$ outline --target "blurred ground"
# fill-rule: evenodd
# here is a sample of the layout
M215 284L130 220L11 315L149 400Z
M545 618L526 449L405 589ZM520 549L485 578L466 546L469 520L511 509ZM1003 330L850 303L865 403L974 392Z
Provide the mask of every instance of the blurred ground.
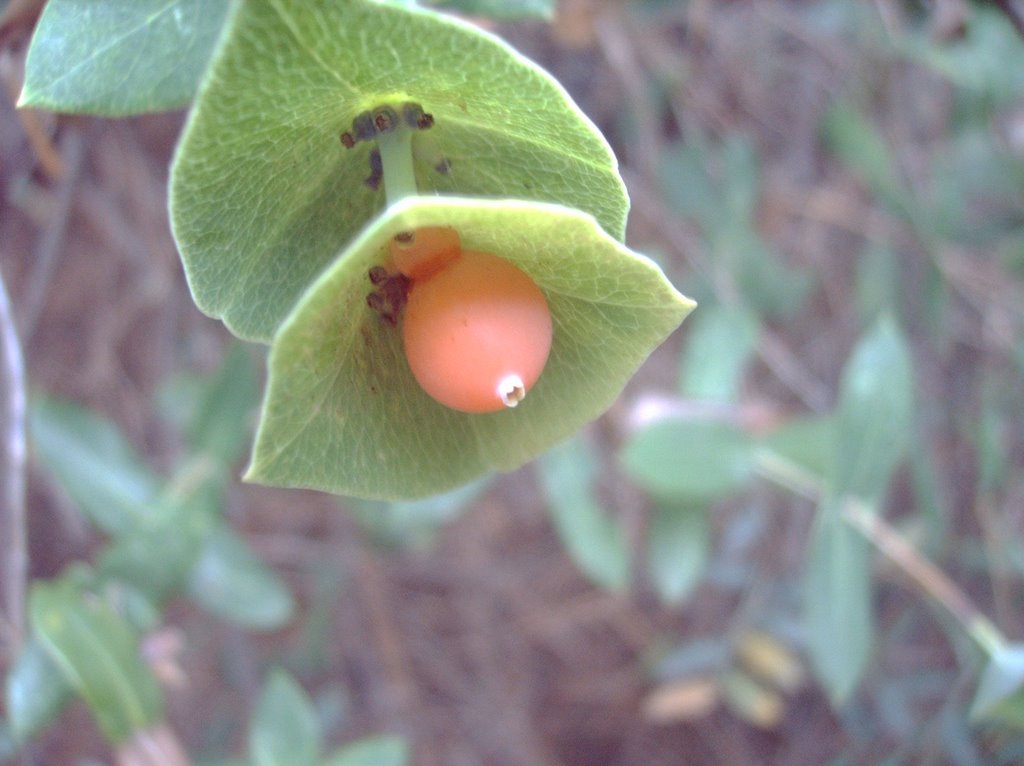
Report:
M726 637L738 612L766 610L769 594L755 587L742 596L708 581L679 608L661 608L642 580L624 597L596 590L575 570L552 530L530 468L500 479L467 513L441 531L435 545L403 550L370 545L352 518L324 495L240 486L232 494L231 518L272 565L287 576L304 608L293 628L261 637L225 627L183 606L172 610L167 621L182 630L185 684L170 691L172 724L194 754L239 751L246 719L267 663L285 663L329 711L344 697L345 737L386 730L410 737L417 766L668 766L672 764L824 764L845 753L845 763L957 763L945 741L943 715L969 701L970 684L931 607L906 587L883 587L878 604L882 647L866 684L918 668L924 680L905 721L865 726L857 717L885 719L884 699L873 698L839 721L813 683L786 697L778 723L759 728L722 706L692 720L657 721L646 710L653 660L686 637ZM841 4L774 0L635 4L565 0L555 25L504 29L513 43L553 71L614 144L633 200L628 240L637 250L655 253L680 286L704 267L706 244L661 192L664 157L680 139L744 134L760 153L762 174L758 230L787 263L814 274L818 287L798 316L767 326L743 396L756 412L824 411L834 400L839 373L856 336L854 270L867 230L893 224L854 177L823 151L819 127L837 93L868 91L883 132L899 145L902 167L913 180L927 151L948 138L950 87L939 76L890 56L866 57L863 36L839 18ZM68 397L114 419L157 466L167 466L180 446L155 416L154 395L161 382L180 370L213 371L229 338L221 326L197 313L188 292L165 216L167 171L182 114L114 121L15 113L10 89L0 103L0 265L14 300L32 388ZM946 403L926 445L941 467L944 511L953 534L984 535L974 504L977 464L954 423L979 408L980 369L1002 350L1000 298L1020 297L1020 286L998 269L981 271L954 251L947 263L954 286L952 336L944 356L917 353L919 390ZM764 582L789 584L801 569L812 506L766 490L717 514L715 556L749 515L774 514L743 553ZM30 488L32 575L44 578L95 549L98 541L37 475ZM652 358L614 410L590 433L610 462L632 403L642 394L672 389L681 339L676 336ZM953 556L941 562L1013 638L1023 636L1019 578L992 581ZM955 34L961 3L933 3L935 9L879 0L863 8L881 46L910 22L932 24L936 36ZM36 749L36 764L70 764L109 757L80 708ZM633 524L645 503L627 488L605 486L605 499ZM15 83L24 40L14 34L4 43L4 85ZM908 246L903 266L911 275L925 273L920 250ZM901 476L893 507L913 501L908 476ZM40 148L51 141L57 154L48 165ZM1020 506L999 523L1020 526ZM691 703L683 702L669 718L684 718Z

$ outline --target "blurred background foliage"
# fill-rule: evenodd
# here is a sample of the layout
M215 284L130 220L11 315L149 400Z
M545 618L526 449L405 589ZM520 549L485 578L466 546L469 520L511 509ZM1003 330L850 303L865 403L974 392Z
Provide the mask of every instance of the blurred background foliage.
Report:
M110 758L141 764L147 742L207 764L614 764L1012 764L1024 761L1024 332L1024 45L1019 4L1007 2L567 0L503 5L502 20L478 19L554 72L613 143L633 199L628 244L653 256L700 309L653 357L606 416L526 469L417 503L379 503L239 485L260 393L263 359L193 309L166 224L164 185L181 114L108 121L13 110L31 18L19 1L7 4L0 70L8 97L0 100L0 255L28 364L31 433L29 629L18 653L4 640L0 762L91 764ZM494 3L444 3L486 16Z

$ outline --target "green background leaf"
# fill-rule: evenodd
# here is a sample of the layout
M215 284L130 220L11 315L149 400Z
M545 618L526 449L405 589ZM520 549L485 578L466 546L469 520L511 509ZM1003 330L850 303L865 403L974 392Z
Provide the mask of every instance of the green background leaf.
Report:
M252 462L246 478L263 483L311 487L342 494L395 499L421 497L455 487L493 469L512 470L566 437L607 409L643 360L681 321L694 305L676 292L653 262L623 247L581 212L538 203L417 197L405 199L382 216L308 291L277 337L270 356L270 381ZM365 304L370 266L384 261L387 241L402 230L444 224L456 227L466 248L495 253L525 270L545 292L554 320L553 346L545 370L525 401L514 410L487 414L465 414L443 407L422 391L407 368L399 331L384 324Z
M867 541L843 520L840 502L828 501L819 509L812 535L805 584L805 615L808 638L808 647L813 668L835 706L844 703L854 690L864 671L873 645L874 623L871 605L871 552Z
M567 551L583 573L599 586L612 590L623 590L628 586L630 558L629 550L623 529L618 521L596 500L594 488L599 468L594 452L581 438L577 438L550 451L538 464L541 482L555 529Z
M909 443L913 404L910 356L900 330L889 318L877 321L856 346L844 368L837 411L834 458L827 472L827 494L819 509L813 534L806 578L806 614L812 663L834 703L840 704L852 693L865 668L874 640L874 624L871 606L871 554L867 541L844 520L844 506L851 502L865 503L872 513L882 500L892 473Z
M664 603L671 604L682 602L699 582L704 573L711 547L711 508L701 505L661 503L653 508L648 537L648 572L657 593Z
M836 450L836 420L831 414L822 416L797 416L786 421L766 435L761 442L762 447L807 471L817 480L823 482L825 475L834 470Z
M1024 728L1024 644L1015 643L1001 647L992 654L979 680L978 687L971 708L971 718L1008 722L1019 728Z
M207 535L187 584L190 596L211 613L250 629L261 630L276 628L290 619L294 606L290 591L277 575L263 563L238 535L227 526L220 523Z
M10 722L11 734L15 741L23 743L47 726L58 716L64 705L71 697L73 691L60 670L37 639L31 638L22 648L7 675L5 687L6 712Z
M492 483L494 476L490 474L448 492L410 501L393 502L352 498L345 502L344 507L354 517L364 533L377 544L388 546L399 546L429 543L440 528L453 520L480 498Z
M373 191L362 183L369 172L367 141L345 150L338 139L358 113L385 103L417 102L436 119L433 127L415 136L417 182L421 192L550 201L591 213L612 236L622 239L628 203L612 152L600 134L552 78L497 39L469 25L431 12L354 0L324 4L293 0L251 0L237 5L225 43L214 60L184 134L172 172L171 201L172 224L197 305L245 338L267 341L313 279L384 205L384 190ZM445 175L434 170L442 157L451 163Z
M324 766L406 766L409 762L409 747L401 737L382 735L384 736L368 737L350 744L339 750L326 760Z
M257 405L259 397L259 384L253 361L244 345L238 342L229 348L221 368L206 384L186 429L187 440L193 451L203 453L228 466L234 463L240 456L252 425L252 414Z
M125 740L136 730L147 727L160 717L163 705L161 691L154 677L138 654L137 636L130 626L103 601L68 582L57 581L53 583L36 583L30 592L29 609L32 629L67 680L86 701L104 734L111 742L118 743Z
M315 766L319 758L320 746L319 724L312 703L306 693L290 675L280 669L270 674L253 716L249 737L250 755L255 766Z
M161 486L160 480L144 466L133 448L115 426L105 419L73 404L49 400L40 400L32 403L29 423L34 453L81 511L102 530L110 534L125 533L148 517L157 501Z
M855 495L873 504L878 502L886 490L891 474L904 455L910 440L913 411L913 388L911 362L905 339L893 320L882 318L868 331L851 354L843 373L838 407L836 460L829 475L832 492L836 495Z
M27 56L25 84L19 104L65 112L84 112L108 116L117 116L179 108L191 99L208 62L229 5L228 0L49 0L39 21Z
M714 306L702 309L689 324L688 339L681 360L680 390L684 395L698 399L726 402L735 402L738 398L745 369L755 353L760 328L758 318L744 307Z
M711 502L742 488L753 474L753 444L749 437L736 427L723 422L685 418L671 418L655 422L638 431L626 444L621 454L622 465L637 484L658 497Z

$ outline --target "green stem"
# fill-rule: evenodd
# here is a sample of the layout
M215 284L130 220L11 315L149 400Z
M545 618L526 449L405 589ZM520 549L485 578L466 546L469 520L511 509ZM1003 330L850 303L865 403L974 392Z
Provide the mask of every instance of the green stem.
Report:
M413 163L412 142L413 132L403 126L397 126L393 131L379 135L377 140L383 171L383 179L388 207L392 206L404 197L418 194Z
M811 472L773 451L766 449L762 449L755 454L755 471L769 481L802 497L816 502L823 492L821 480Z
M842 518L916 583L920 589L944 606L963 628L966 633L985 654L991 657L1005 646L1006 641L999 629L950 578L918 552L912 543L886 522L870 505L854 498L847 498L842 505ZM760 450L755 459L756 472L777 485L813 501L818 501L826 491L823 481L802 467L771 450Z

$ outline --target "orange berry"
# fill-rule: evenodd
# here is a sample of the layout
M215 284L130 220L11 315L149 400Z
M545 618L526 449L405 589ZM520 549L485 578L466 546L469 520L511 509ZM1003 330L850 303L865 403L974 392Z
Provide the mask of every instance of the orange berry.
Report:
M450 227L422 227L411 232L400 234L393 238L389 244L390 254L395 267L402 273L413 279L424 279L437 272L458 255L461 249L460 239L456 230Z
M531 278L511 263L488 253L466 251L429 279L413 281L403 319L403 342L408 363L418 383L433 399L453 409L471 413L492 412L517 405L540 376L550 351L553 323L544 295Z

